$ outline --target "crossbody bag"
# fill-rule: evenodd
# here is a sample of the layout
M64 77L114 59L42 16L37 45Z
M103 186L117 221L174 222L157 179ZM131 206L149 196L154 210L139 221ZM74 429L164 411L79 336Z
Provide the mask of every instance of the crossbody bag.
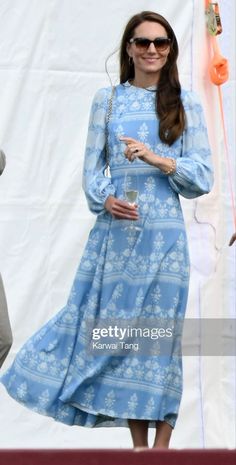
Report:
M107 112L106 114L105 133L105 149L106 163L104 173L105 177L111 178L110 167L110 161L109 146L108 142L109 132L109 123L111 116L112 112L113 98L115 90L115 86L112 86L111 95L109 99Z

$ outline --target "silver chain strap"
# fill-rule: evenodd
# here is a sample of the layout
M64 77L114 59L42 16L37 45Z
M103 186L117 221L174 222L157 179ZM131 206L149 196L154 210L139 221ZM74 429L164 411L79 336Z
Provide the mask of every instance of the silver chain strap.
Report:
M107 113L106 115L105 134L105 145L106 161L106 165L104 173L106 177L111 177L110 171L109 160L110 162L109 153L108 136L109 134L108 127L110 119L112 113L113 95L114 97L115 86L112 86L111 96L110 96Z

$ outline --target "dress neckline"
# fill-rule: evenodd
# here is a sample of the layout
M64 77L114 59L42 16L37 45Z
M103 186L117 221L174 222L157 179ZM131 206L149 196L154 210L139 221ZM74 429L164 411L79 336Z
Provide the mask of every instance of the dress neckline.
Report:
M146 90L149 91L156 91L158 86L154 85L148 87L144 87L146 88L142 87L136 86L132 84L127 80L126 82L121 85L123 85L130 88L135 89L146 91Z

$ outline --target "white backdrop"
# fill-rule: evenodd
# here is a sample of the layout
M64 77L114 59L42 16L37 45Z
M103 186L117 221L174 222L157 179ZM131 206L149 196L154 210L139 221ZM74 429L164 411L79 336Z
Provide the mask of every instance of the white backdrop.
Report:
M179 68L182 86L199 92L204 106L214 158L216 183L212 192L208 197L183 202L189 239L192 268L190 294L187 311L187 317L235 317L235 249L226 245L233 231L232 217L218 101L217 90L209 81L207 70L209 51L204 15L204 0L108 0L88 0L84 2L72 0L0 0L0 144L7 155L7 167L0 181L0 267L5 284L14 336L14 344L3 370L10 364L16 352L28 337L65 305L90 227L94 224L95 217L89 213L81 187L81 175L90 104L95 91L109 82L104 71L104 60L119 44L124 26L131 15L145 9L157 11L168 19L176 32L180 46ZM171 447L235 447L235 388L236 374L235 357L184 357L184 393L178 421L172 436ZM80 427L68 427L28 411L10 398L0 385L0 447L132 447L128 429L116 428L91 430ZM230 54L231 68L230 82L223 87L230 145L232 170L234 165L235 89L234 0L220 1L224 30L220 43L225 54ZM109 69L114 80L117 84L117 56L110 60Z

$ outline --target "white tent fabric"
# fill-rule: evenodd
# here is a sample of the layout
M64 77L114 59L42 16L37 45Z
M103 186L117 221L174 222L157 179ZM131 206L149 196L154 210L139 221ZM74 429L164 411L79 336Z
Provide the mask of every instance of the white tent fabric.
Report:
M130 16L142 10L153 10L161 13L169 20L177 34L180 47L179 67L182 86L194 90L200 95L204 107L214 159L216 181L212 193L204 198L183 202L190 247L192 270L187 317L235 318L235 248L226 246L233 231L232 216L217 89L209 81L207 66L210 53L204 15L204 0L135 0L105 0L80 2L76 0L5 0L0 3L0 143L7 156L7 167L0 181L0 267L5 285L14 337L14 344L3 370L10 364L16 352L28 337L64 306L90 229L96 219L89 213L81 186L81 175L90 104L96 89L110 84L104 70L105 59L119 44L123 29ZM171 448L235 447L236 399L235 392L236 372L235 357L202 357L184 357L184 392L178 421L171 440ZM128 429L116 428L91 430L79 427L68 427L29 411L12 400L0 385L0 448L26 447L59 448L132 447ZM230 60L231 68L230 82L223 86L231 160L232 173L235 173L233 129L235 125L235 83L234 0L222 0L220 4L224 30L219 40L223 52ZM117 54L108 62L113 82L118 83L118 61Z

